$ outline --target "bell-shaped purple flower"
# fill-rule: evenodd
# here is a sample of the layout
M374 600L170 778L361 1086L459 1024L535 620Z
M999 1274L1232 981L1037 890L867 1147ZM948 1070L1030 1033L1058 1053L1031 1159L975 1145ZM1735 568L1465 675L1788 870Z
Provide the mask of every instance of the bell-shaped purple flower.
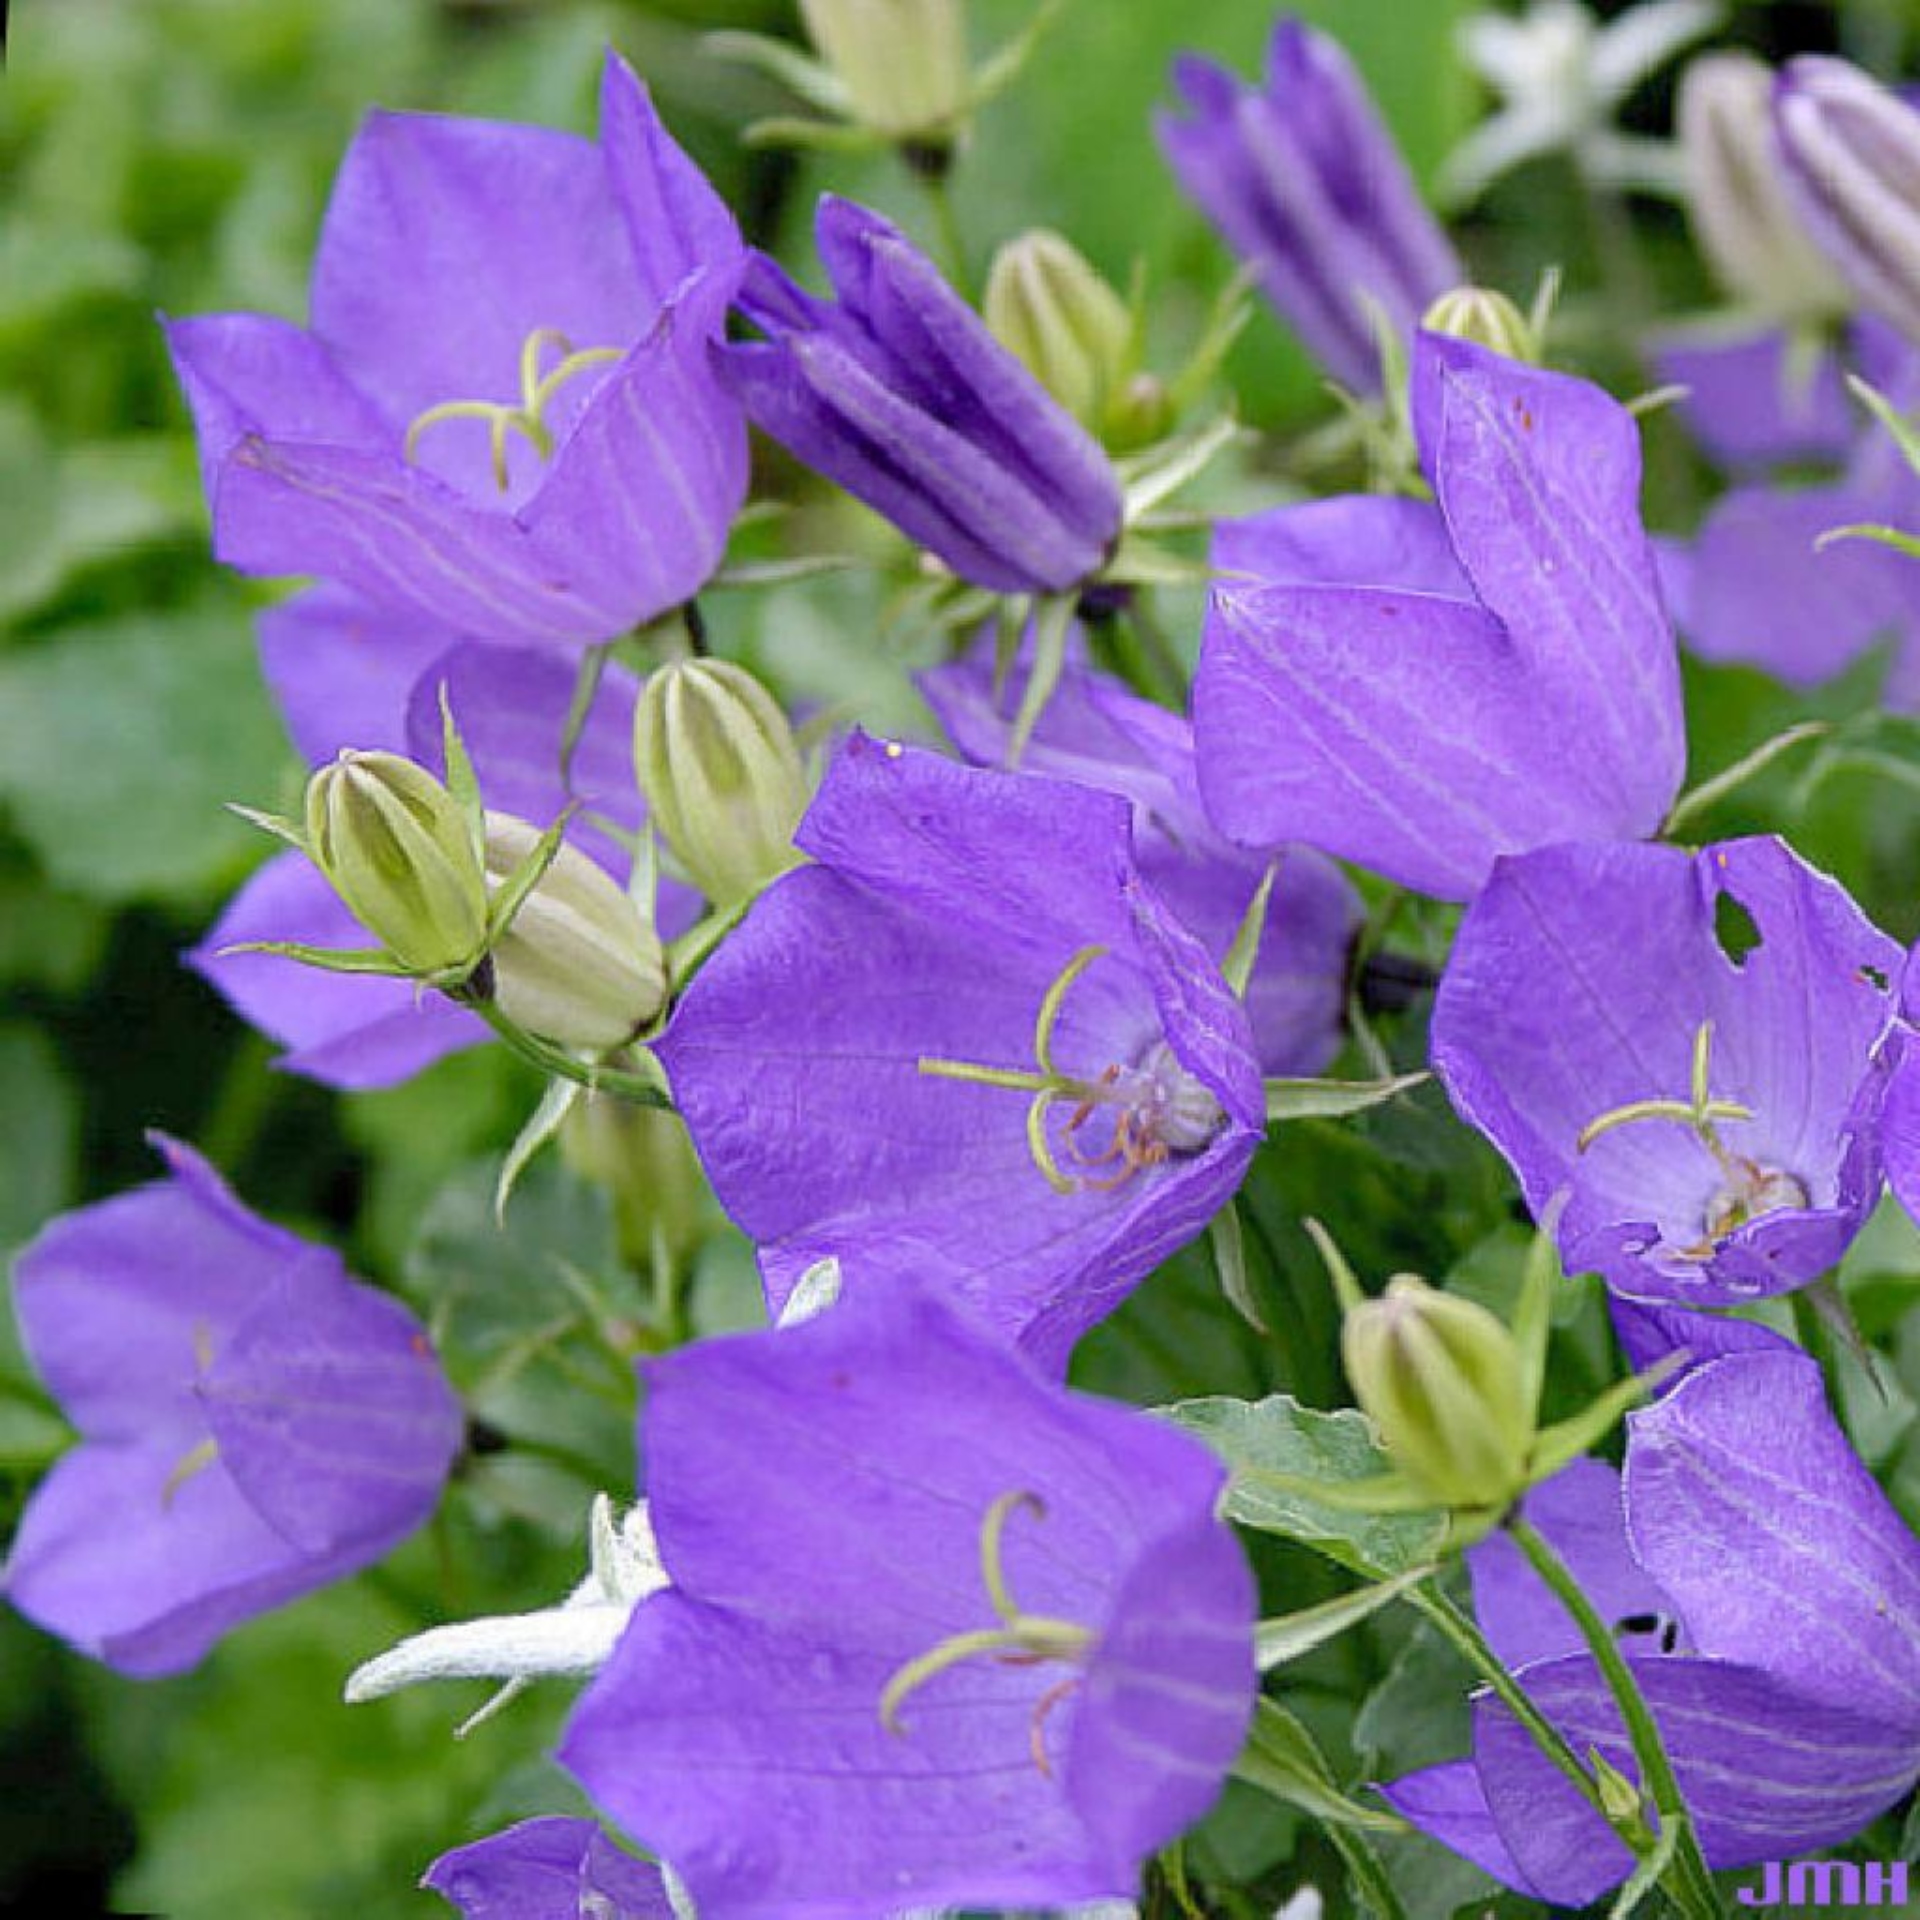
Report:
M374 114L358 134L336 183L315 263L309 329L261 315L231 314L171 323L168 340L197 425L218 557L248 573L318 575L388 610L495 642L577 648L615 636L690 599L716 567L748 481L745 424L708 364L745 257L733 216L660 125L645 90L621 60L608 56L599 144L548 129L435 116Z
M1604 1463L1583 1460L1529 1496L1526 1515L1573 1569L1617 1632L1659 1728L1709 1866L1722 1870L1793 1857L1848 1840L1920 1779L1920 1545L1850 1447L1827 1409L1819 1368L1785 1341L1764 1350L1728 1355L1699 1366L1652 1407L1631 1416L1624 1479ZM1625 1879L1633 1866L1629 1850L1491 1696L1476 1704L1473 1755L1394 1781L1385 1795L1412 1822L1517 1891L1563 1908L1583 1908ZM1469 1553L1476 1609L1492 1646L1579 1756L1595 1750L1631 1780L1638 1772L1605 1681L1568 1618L1509 1542L1495 1537Z
M1837 399L1839 433L1834 444L1794 446L1786 434L1766 430L1773 413L1759 365L1722 369L1696 388L1689 418L1712 452L1723 452L1737 422L1746 422L1744 439L1777 464L1819 456L1839 472L1812 481L1784 476L1736 485L1712 506L1692 543L1670 557L1666 575L1678 624L1692 649L1706 660L1753 663L1795 688L1811 688L1837 676L1873 645L1892 640L1896 650L1884 694L1894 707L1920 708L1920 572L1907 556L1865 539L1827 540L1837 529L1865 525L1920 526L1920 482L1881 425ZM1878 322L1857 326L1851 358L1865 379L1903 409L1920 399L1920 360ZM1840 386L1838 362L1823 361L1805 403L1825 411L1824 383ZM1699 381L1701 367L1677 365L1669 355L1661 364L1667 375Z
M161 1139L170 1177L55 1220L17 1260L16 1308L28 1357L82 1438L33 1494L5 1567L5 1595L29 1618L120 1671L145 1677L186 1669L238 1623L374 1563L430 1517L462 1436L461 1410L416 1319L397 1301L350 1278L336 1255L253 1216L191 1149Z
M1008 594L1070 590L1102 569L1121 531L1123 503L1119 479L1100 447L888 220L829 195L821 201L816 224L818 251L838 300L826 303L804 292L772 259L754 255L738 303L765 339L719 349L720 370L754 422L801 460L863 500L970 583Z
M809 1265L835 1256L851 1293L928 1281L1045 1364L1062 1366L1074 1342L1164 1258L1198 1233L1235 1192L1264 1129L1263 1094L1247 1016L1202 947L1137 869L1126 800L1053 780L964 769L930 754L856 736L841 752L794 842L814 862L776 882L690 986L656 1050L720 1202L757 1245L776 1311Z
M1214 1511L1224 1475L1204 1449L1161 1422L1059 1389L934 1300L905 1288L846 1299L802 1327L708 1342L651 1365L642 1440L654 1526L672 1586L640 1604L610 1662L575 1709L560 1755L602 1809L675 1868L705 1920L856 1920L909 1908L1041 1906L1132 1896L1142 1863L1205 1813L1243 1741L1257 1685L1250 1642L1255 1593L1241 1549Z
M1161 114L1155 125L1162 148L1189 197L1205 212L1237 255L1257 271L1263 291L1327 372L1357 394L1378 393L1382 382L1377 327L1382 321L1405 337L1436 298L1466 278L1446 235L1422 202L1407 167L1347 55L1337 43L1294 18L1283 17L1273 31L1264 86L1252 87L1210 61L1188 56L1177 64L1174 77L1191 115Z
M1244 846L1303 841L1441 898L1470 899L1499 855L1576 839L1636 839L1657 831L1679 790L1686 752L1676 649L1639 511L1640 443L1632 416L1593 384L1518 364L1466 342L1421 333L1412 359L1415 427L1436 503L1351 497L1287 508L1219 528L1213 559L1223 575L1209 610L1193 701L1201 791L1216 826Z
M1774 126L1785 188L1808 231L1862 302L1920 344L1920 109L1852 64L1832 57L1804 56L1788 62L1775 83Z
M632 858L615 834L637 835L645 812L632 773L631 736L639 683L619 666L607 667L569 758L564 745L577 677L571 664L548 650L484 645L378 614L335 589L314 589L272 610L261 621L262 662L295 745L317 766L345 748L397 751L442 772L441 690L458 722L488 806L543 825L578 804L567 840L625 884ZM364 946L368 936L307 857L290 850L266 862L241 889L188 960L244 1018L286 1047L280 1066L332 1086L356 1090L395 1084L455 1050L484 1041L488 1032L476 1016L408 981L324 972L272 954L226 951L249 941L288 941L334 949ZM661 925L670 935L691 923L697 904L687 889L669 881L661 889Z
M477 1842L450 1851L436 1860L420 1883L457 1908L463 1920L674 1920L675 1913L658 1867L639 1861L614 1844L593 1820L552 1816L526 1820Z
M1726 1307L1810 1284L1833 1266L1871 1212L1881 1186L1877 1115L1887 1076L1881 1052L1895 1021L1901 950L1869 923L1842 888L1773 839L1751 839L1691 852L1668 846L1565 846L1503 861L1465 918L1438 995L1432 1026L1433 1064L1458 1110L1507 1156L1536 1218L1557 1217L1557 1239L1569 1270L1598 1269L1612 1287L1637 1300L1701 1308Z
M1066 669L1020 761L1025 770L1121 794L1133 803L1135 853L1140 870L1217 962L1225 958L1266 870L1267 859L1231 845L1213 829L1200 802L1191 727L1184 719L1132 694L1108 677L1078 663ZM1278 1077L1319 1075L1338 1052L1342 1040L1348 970L1363 916L1358 896L1333 863L1304 846L1283 851L1245 1001L1263 1073ZM955 746L976 766L1005 765L1024 686L1023 674L1010 674L996 696L992 664L976 659L951 663L920 676L919 688Z

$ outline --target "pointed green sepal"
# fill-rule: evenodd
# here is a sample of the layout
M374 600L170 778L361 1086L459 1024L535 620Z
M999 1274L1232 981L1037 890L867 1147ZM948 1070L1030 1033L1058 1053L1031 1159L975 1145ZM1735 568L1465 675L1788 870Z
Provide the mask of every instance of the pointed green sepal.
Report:
M283 816L229 801L226 810L259 829L280 839L311 858L310 844L304 826Z
M574 1080L555 1078L550 1081L537 1106L522 1127L504 1159L495 1188L494 1207L496 1224L504 1227L506 1211L516 1185L537 1154L556 1137L568 1114L586 1090Z
M1032 736L1059 683L1065 664L1069 638L1078 596L1068 593L1046 597L1038 603L1035 616L1032 662L1007 748L1006 763L1009 770L1017 770Z
M302 964L337 973L405 978L416 977L412 970L384 949L331 949L291 942L253 941L232 944L219 949L219 957L248 953L261 953L294 960Z
M1237 998L1245 1001L1251 977L1258 960L1273 890L1280 870L1282 857L1276 857L1268 866L1243 916L1232 943L1221 965L1222 975Z
M1425 1071L1371 1081L1349 1081L1330 1079L1275 1079L1265 1082L1268 1125L1308 1119L1341 1118L1379 1106L1425 1083L1431 1076Z
M1322 1481L1254 1466L1239 1466L1234 1477L1256 1488L1265 1488L1298 1499L1308 1500L1339 1513L1390 1515L1435 1512L1437 1508L1435 1496L1394 1471L1364 1479L1344 1482Z
M484 864L485 836L484 808L476 773L452 712L448 686L443 680L438 689L438 704L441 717L446 774L444 785L465 818L472 841L475 859Z
M1124 523L1131 525L1191 484L1246 433L1230 408L1209 423L1117 463L1125 491Z
M1817 552L1841 542L1856 540L1868 541L1889 547L1910 558L1920 558L1920 536L1888 525L1873 523L1854 523L1831 529L1821 534L1813 544Z
M1555 1294L1563 1272L1553 1236L1559 1210L1557 1204L1535 1233L1523 1271L1521 1286L1512 1321L1512 1334L1520 1359L1520 1401L1530 1418L1537 1416L1544 1384Z
M1579 1413L1539 1433L1529 1463L1529 1484L1544 1482L1598 1443L1626 1413L1645 1399L1684 1365L1685 1355L1676 1352L1649 1369L1615 1385Z
M776 116L751 123L742 134L743 143L752 148L782 148L854 156L880 151L890 144L886 138L863 125Z
M487 944L491 947L507 933L527 900L554 864L563 843L565 831L578 807L569 805L500 884L490 899L487 926Z
M749 68L770 78L810 106L837 118L850 118L854 106L847 89L831 68L785 41L746 31L715 31L701 37L700 52L716 60Z
M1343 1793L1308 1729L1279 1702L1269 1697L1258 1698L1248 1740L1232 1769L1233 1777L1285 1804L1299 1808L1318 1820L1342 1827L1382 1833L1408 1832L1407 1824L1396 1815L1362 1806Z
M1351 1265L1330 1233L1317 1218L1303 1217L1302 1225L1320 1256L1343 1312L1348 1314L1363 1305L1368 1297Z
M967 94L965 112L970 115L994 100L1018 78L1069 0L1044 0L1024 27L989 56L974 72Z
M1268 1335L1271 1331L1261 1314L1253 1294L1246 1256L1244 1235L1235 1202L1231 1198L1208 1225L1209 1243L1220 1279L1223 1295L1246 1322L1259 1334Z
M1281 1617L1260 1621L1256 1628L1256 1661L1263 1674L1301 1657L1356 1626L1432 1576L1438 1569L1430 1565L1416 1567L1380 1584L1362 1587L1329 1601Z

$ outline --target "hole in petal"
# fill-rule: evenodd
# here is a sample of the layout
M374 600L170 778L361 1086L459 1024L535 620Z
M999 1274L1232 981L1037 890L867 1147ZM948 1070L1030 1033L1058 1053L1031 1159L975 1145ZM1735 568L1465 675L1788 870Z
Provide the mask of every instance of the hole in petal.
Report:
M1883 994L1890 990L1890 979L1884 969L1870 963L1863 963L1858 970L1860 978L1875 990Z
M1726 958L1737 968L1743 967L1748 956L1764 942L1750 912L1733 895L1722 892L1716 898L1714 930L1716 941Z

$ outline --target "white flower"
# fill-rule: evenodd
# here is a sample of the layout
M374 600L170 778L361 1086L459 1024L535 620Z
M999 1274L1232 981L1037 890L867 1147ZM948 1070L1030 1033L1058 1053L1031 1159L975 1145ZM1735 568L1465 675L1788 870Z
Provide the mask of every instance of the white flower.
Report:
M1674 143L1621 133L1612 122L1631 94L1675 54L1718 28L1722 18L1721 0L1646 0L1603 25L1580 0L1533 0L1523 18L1487 13L1471 16L1459 31L1462 55L1501 99L1500 107L1450 156L1442 173L1441 191L1457 205L1478 197L1494 180L1525 160L1556 152L1569 153L1587 176L1604 185L1678 195L1685 184L1681 159Z
M657 1550L645 1502L638 1503L616 1524L613 1501L604 1493L595 1497L589 1517L589 1573L558 1606L526 1614L482 1618L433 1629L409 1638L355 1670L346 1681L345 1700L355 1705L424 1681L489 1677L506 1682L502 1690L455 1731L461 1738L496 1713L539 1677L593 1674L608 1660L638 1602L670 1584Z

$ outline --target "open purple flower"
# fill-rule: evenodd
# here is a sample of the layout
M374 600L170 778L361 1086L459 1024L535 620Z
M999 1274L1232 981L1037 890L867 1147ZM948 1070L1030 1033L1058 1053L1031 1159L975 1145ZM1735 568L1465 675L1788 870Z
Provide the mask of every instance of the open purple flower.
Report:
M1214 830L1199 799L1191 725L1084 665L1067 668L1021 759L1026 770L1121 794L1133 803L1135 856L1141 871L1217 962L1225 958L1266 870L1268 859L1235 847ZM1245 1002L1262 1071L1277 1078L1322 1072L1341 1046L1349 963L1363 915L1357 894L1333 864L1308 848L1283 852ZM951 740L976 766L1004 765L1023 691L1023 675L1011 674L996 698L992 664L975 658L923 673L917 684Z
M1838 528L1863 525L1920 526L1920 483L1883 427L1841 405L1838 442L1819 451L1841 470L1812 484L1787 479L1750 481L1729 491L1712 507L1694 539L1667 571L1678 623L1693 650L1708 660L1751 663L1798 689L1833 679L1874 644L1892 639L1897 647L1886 690L1891 705L1920 708L1920 572L1906 556L1864 539L1824 542ZM1920 397L1920 364L1883 326L1863 322L1856 330L1853 358L1866 380L1904 409ZM1699 390L1689 417L1717 452L1734 420L1764 421L1770 410L1756 398L1765 388L1713 383ZM1812 457L1811 445L1794 452L1776 442L1769 458Z
M198 430L218 558L251 574L312 574L350 589L375 605L488 640L576 648L615 636L691 598L716 567L748 479L744 423L707 362L745 256L732 216L663 129L635 75L608 57L599 145L549 129L420 115L374 114L354 141L336 184L315 264L310 328L261 315L233 314L170 323L167 336Z
M444 687L489 806L543 826L578 802L567 840L625 883L632 857L616 836L637 834L644 812L630 763L637 681L618 666L606 668L563 777L563 745L577 678L571 664L547 650L466 643L433 628L418 632L332 590L314 590L277 609L263 622L262 645L268 673L295 744L317 765L344 748L386 747L442 772L440 693ZM269 860L250 878L188 960L247 1020L287 1047L281 1066L338 1088L359 1089L393 1085L449 1053L487 1039L478 1017L404 980L322 972L277 955L223 951L249 941L290 941L330 948L364 946L366 935L317 868L303 854L290 850ZM691 922L696 904L684 887L663 886L661 924L671 933Z
M395 1300L349 1278L337 1256L250 1214L190 1148L159 1139L170 1177L55 1220L20 1257L15 1269L17 1311L26 1352L81 1437L32 1496L5 1569L5 1595L29 1618L120 1671L146 1677L191 1667L232 1626L377 1561L430 1517L462 1436L461 1410L416 1319Z
M1709 1865L1719 1870L1792 1857L1847 1840L1911 1790L1920 1771L1920 1548L1828 1413L1819 1368L1781 1341L1771 1350L1717 1358L1687 1376L1654 1406L1631 1416L1624 1479L1602 1463L1584 1460L1528 1497L1527 1516L1565 1558L1617 1630L1660 1730ZM1385 1794L1408 1819L1515 1890L1566 1908L1585 1907L1628 1876L1629 1850L1490 1696L1476 1704L1473 1756L1396 1780ZM1495 1650L1581 1757L1593 1749L1631 1779L1638 1773L1605 1682L1569 1620L1510 1543L1494 1538L1470 1552L1476 1608Z
M719 349L720 370L754 422L800 459L870 505L968 582L1006 593L1065 591L1102 569L1120 533L1123 504L1119 480L1102 450L889 221L846 200L826 196L816 222L818 249L838 302L824 302L804 292L774 261L756 253L742 286L738 305L766 338Z
M1423 204L1402 157L1346 54L1337 43L1294 18L1282 17L1272 33L1264 87L1253 88L1210 61L1188 56L1177 63L1174 80L1192 115L1160 114L1155 124L1160 143L1183 187L1241 258L1258 271L1260 287L1322 365L1355 393L1377 393L1381 382L1376 314L1402 336L1411 332L1433 301L1465 277L1446 235Z
M850 1291L931 1282L1044 1363L1062 1365L1075 1340L1211 1219L1235 1191L1264 1129L1263 1094L1246 1014L1198 942L1136 869L1125 800L1052 780L967 770L925 753L856 736L840 753L795 842L815 863L777 881L691 985L656 1050L721 1204L756 1243L776 1311L810 1264L838 1257Z
M801 1327L707 1342L652 1365L641 1439L655 1528L672 1586L641 1603L608 1665L575 1709L560 1755L604 1811L674 1866L707 1920L769 1915L852 1920L918 1906L1054 1905L1133 1895L1142 1863L1205 1813L1240 1747L1254 1701L1252 1579L1238 1544L1214 1513L1224 1474L1202 1447L1158 1421L1059 1389L933 1300L905 1288L849 1298Z
M1561 1202L1556 1236L1569 1269L1598 1269L1612 1287L1639 1301L1718 1308L1808 1285L1835 1264L1874 1206L1881 1186L1877 1117L1886 1077L1880 1051L1894 1023L1901 950L1868 922L1845 892L1775 839L1751 839L1691 852L1668 846L1567 846L1502 861L1463 923L1436 1001L1432 1061L1459 1112L1507 1156L1537 1219Z
M1520 365L1465 342L1422 333L1412 358L1415 428L1437 503L1343 497L1222 525L1213 558L1224 575L1210 605L1193 702L1201 791L1216 826L1244 846L1305 842L1443 898L1471 898L1499 855L1573 839L1639 839L1657 830L1678 792L1686 756L1676 650L1639 509L1638 429L1625 410L1589 382Z
M593 1820L553 1816L526 1820L478 1842L449 1851L434 1862L421 1884L458 1908L463 1920L635 1920L674 1920L674 1911L658 1868L624 1853Z

